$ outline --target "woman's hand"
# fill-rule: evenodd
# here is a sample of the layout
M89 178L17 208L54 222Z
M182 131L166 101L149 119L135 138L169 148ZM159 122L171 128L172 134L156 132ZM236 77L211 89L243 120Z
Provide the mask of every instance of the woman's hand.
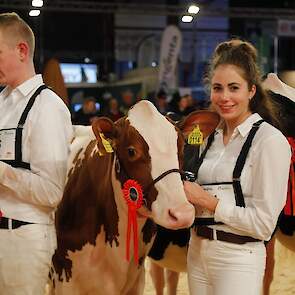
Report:
M185 181L184 182L184 188L186 195L187 199L194 205L196 205L207 209L213 212L214 212L216 207L219 200L215 197L211 195L206 191L198 184L193 182Z
M204 193L206 193L199 184L198 184L194 182L186 181L184 181L184 188L187 198L192 204L199 205L198 200L200 196Z

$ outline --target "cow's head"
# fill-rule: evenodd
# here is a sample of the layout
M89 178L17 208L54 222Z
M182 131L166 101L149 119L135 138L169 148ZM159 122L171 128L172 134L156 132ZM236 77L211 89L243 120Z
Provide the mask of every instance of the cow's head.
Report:
M92 126L98 142L99 151L103 149L100 132L110 141L118 160L115 166L116 174L116 178L120 181L122 186L127 179L133 179L140 183L144 192L145 206L139 210L139 213L147 217L151 217L155 222L165 227L174 229L186 227L190 226L193 222L195 214L193 206L187 201L179 172L171 172L155 183L154 182L160 175L172 169L180 169L179 158L182 158L184 141L183 137L176 127L157 111L153 104L147 101L140 101L128 112L128 116L119 120L115 123L105 118L100 118L95 121Z

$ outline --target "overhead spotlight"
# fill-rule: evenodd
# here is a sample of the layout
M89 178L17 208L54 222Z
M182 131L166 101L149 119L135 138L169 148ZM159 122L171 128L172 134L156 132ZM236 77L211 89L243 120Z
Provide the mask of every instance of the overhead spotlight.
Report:
M32 6L35 7L43 7L43 0L32 0Z
M188 9L188 13L193 14L197 14L199 12L200 8L199 7L195 5L191 5Z
M192 16L188 15L184 15L184 17L183 15L181 20L183 21L181 22L188 23L192 22L193 18Z
M40 10L37 10L33 9L35 10L30 10L29 15L29 16L34 17L36 17L40 15Z

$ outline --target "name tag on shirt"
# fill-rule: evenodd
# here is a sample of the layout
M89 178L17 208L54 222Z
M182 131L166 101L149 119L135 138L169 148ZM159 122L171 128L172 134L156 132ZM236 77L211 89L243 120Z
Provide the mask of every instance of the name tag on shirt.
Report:
M15 160L15 143L16 133L16 129L3 129L1 130L0 131L0 160Z
M235 197L234 193L233 186L232 184L216 184L208 185L210 184L206 185L201 185L203 189L209 193L213 196L217 197L218 199L222 199L222 200L231 204L235 204ZM214 213L204 208L197 206L196 207L196 217L199 218L212 218L214 217Z

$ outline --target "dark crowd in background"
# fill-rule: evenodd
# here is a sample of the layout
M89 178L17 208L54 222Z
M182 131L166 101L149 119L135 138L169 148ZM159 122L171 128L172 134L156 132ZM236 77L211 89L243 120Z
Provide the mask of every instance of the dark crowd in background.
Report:
M107 96L103 101L103 103L98 103L96 99L92 96L83 98L83 103L78 110L72 111L72 122L76 125L91 125L93 119L100 116L104 116L109 118L114 122L127 114L128 110L139 100L134 97L132 93L127 93L122 96L122 101L119 100L111 95ZM177 90L170 99L164 91L160 90L152 101L162 115L167 115L174 121L178 121L193 111L208 108L209 102L205 100L199 101L193 98L191 94L185 94L181 96Z

